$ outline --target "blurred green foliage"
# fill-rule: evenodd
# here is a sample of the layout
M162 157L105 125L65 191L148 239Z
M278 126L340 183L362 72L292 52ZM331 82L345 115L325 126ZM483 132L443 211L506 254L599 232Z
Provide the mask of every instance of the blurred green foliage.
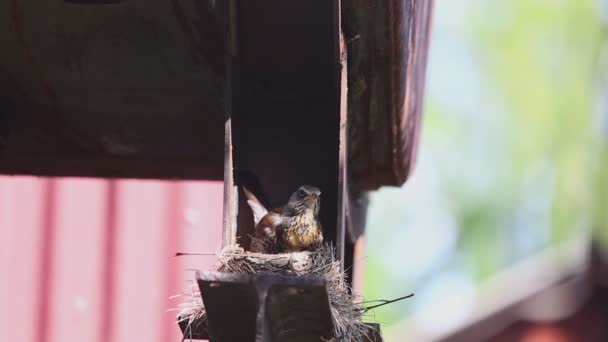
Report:
M441 272L456 271L468 275L478 284L510 264L577 234L586 234L593 226L598 237L608 239L608 175L607 138L602 138L598 120L598 97L604 96L598 89L608 78L608 63L601 63L605 32L601 19L599 2L592 0L563 1L529 0L492 1L478 0L453 0L449 2L437 1L430 55L429 76L421 146L421 157L415 176L401 189L383 189L373 195L368 224L369 234L364 295L368 299L395 297L416 290L422 291ZM375 320L391 325L428 304L425 297L413 301L376 310ZM435 231L435 239L411 242L427 232ZM442 243L441 239L451 239L451 226L456 230L454 244ZM421 252L417 249L436 249L438 254ZM398 254L406 261L394 262ZM436 261L426 262L429 254ZM392 249L400 249L398 253L386 252Z
M496 27L489 16L476 16L470 25L471 36L477 43L477 50L488 78L497 91L505 98L510 116L509 153L512 164L509 181L514 184L523 178L531 163L542 158L548 160L555 170L553 216L553 238L558 240L567 236L572 229L579 229L582 222L580 213L588 213L592 199L590 178L594 160L597 156L593 148L593 138L591 127L594 118L596 60L601 34L597 1L544 1L516 0L512 2L510 25ZM482 12L491 11L493 1L479 2Z

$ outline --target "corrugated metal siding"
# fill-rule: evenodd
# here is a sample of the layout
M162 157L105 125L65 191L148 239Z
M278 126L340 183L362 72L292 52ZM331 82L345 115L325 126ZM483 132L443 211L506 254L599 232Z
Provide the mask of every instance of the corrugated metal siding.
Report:
M210 267L215 261L215 256L174 257L175 252L215 253L220 249L222 218L222 182L178 182L131 180L57 179L26 177L0 177L0 341L48 342L95 341L181 341L181 335L175 320L176 313L166 311L179 303L168 298L184 289L192 275L188 269Z

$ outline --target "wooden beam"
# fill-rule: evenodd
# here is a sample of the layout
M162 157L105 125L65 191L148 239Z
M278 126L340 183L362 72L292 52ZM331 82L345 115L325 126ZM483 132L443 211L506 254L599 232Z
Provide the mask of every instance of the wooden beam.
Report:
M385 1L343 0L342 18L349 58L348 62L349 112L349 159L352 193L356 196L360 191L373 190L386 185L400 186L410 177L415 164L424 96L425 78L433 4L433 0L389 0Z
M57 1L34 5L21 1L1 2L0 12L7 14L0 19L5 40L0 58L0 173L48 176L75 176L183 179L223 179L223 113L221 91L223 81L224 41L209 0L151 0L143 2L104 0L72 0L71 3Z
M344 140L348 140L347 165L348 188L346 206L347 238L344 244L346 252L345 261L351 266L349 275L354 291L362 292L365 254L365 233L369 192L386 185L400 186L409 178L415 165L421 120L433 1L407 0L392 0L371 2L362 0L342 0L341 11L342 28L346 44L345 51L347 58L347 77L348 101L342 108L347 108L348 118L347 135Z
M337 57L339 61L338 78L340 81L340 86L338 90L340 102L339 150L338 181L338 200L337 207L338 211L336 237L336 246L338 256L344 269L345 264L345 253L348 242L346 240L346 206L348 199L348 193L347 189L348 183L348 121L348 82L347 78L348 72L348 67L346 43L342 29L341 1L337 1L338 10L339 48L337 51L338 55Z

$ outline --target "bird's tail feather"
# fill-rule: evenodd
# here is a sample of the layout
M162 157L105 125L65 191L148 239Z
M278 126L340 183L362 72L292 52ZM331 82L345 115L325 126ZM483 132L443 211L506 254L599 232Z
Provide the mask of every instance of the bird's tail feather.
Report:
M255 195L244 186L243 185L243 190L247 198L247 202L251 209L253 213L254 220L254 224L257 225L262 218L268 213L268 211Z

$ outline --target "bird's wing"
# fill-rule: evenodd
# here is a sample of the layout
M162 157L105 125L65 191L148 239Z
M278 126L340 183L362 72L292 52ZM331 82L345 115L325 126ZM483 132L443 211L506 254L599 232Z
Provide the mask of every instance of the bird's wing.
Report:
M247 202L251 209L253 213L254 220L254 224L257 225L260 221L268 212L268 211L257 198L256 196L245 187L243 186L244 192L247 198Z
M280 225L282 221L281 216L274 212L270 212L262 218L262 220L257 224L255 228L256 232L256 237L265 238L274 238L276 234L276 230Z

